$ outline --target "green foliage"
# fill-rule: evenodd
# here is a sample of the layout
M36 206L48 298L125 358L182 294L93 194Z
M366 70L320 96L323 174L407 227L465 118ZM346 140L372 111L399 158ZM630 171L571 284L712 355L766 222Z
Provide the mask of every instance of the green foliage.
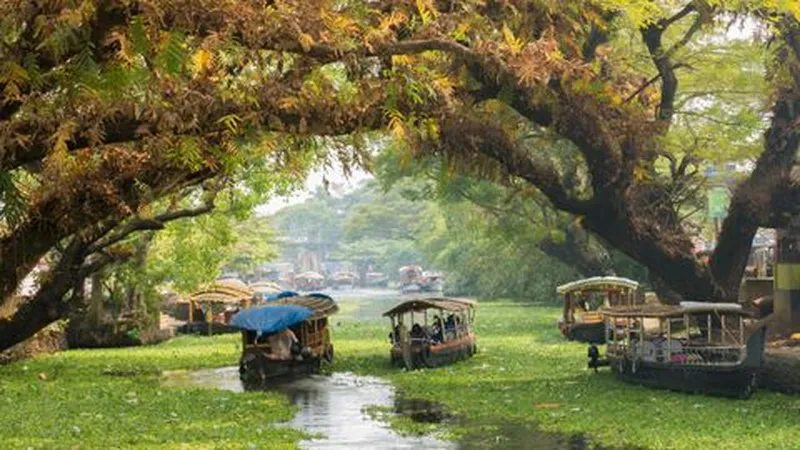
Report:
M269 392L235 394L211 389L163 387L159 375L163 371L235 365L240 353L238 335L228 335L211 338L182 337L157 346L106 350L75 350L0 367L0 414L4 419L0 425L0 438L7 449L43 448L56 449L156 448L173 449L188 447L208 449L269 448L293 448L303 436L300 432L275 424L289 419L294 409L281 394Z
M539 241L534 230L519 227L513 230L504 227L496 218L479 207L466 202L460 202L429 209L431 219L421 236L418 244L420 249L433 264L448 274L445 286L448 293L474 295L484 298L499 296L520 298L551 299L556 300L553 294L557 285L581 277L576 271L543 253L538 246Z
M190 292L199 285L213 280L220 275L221 266L231 257L231 249L236 239L231 226L231 219L222 214L212 213L212 214L169 223L166 228L158 233L148 255L148 274L155 279L169 281L178 292Z
M735 449L794 449L800 436L796 422L800 407L800 398L760 390L749 402L677 393L634 386L615 379L606 369L597 374L586 368L586 345L563 340L555 326L561 308L503 301L482 301L477 308L476 331L479 351L473 358L446 367L408 372L389 367L388 321L381 319L378 313L392 306L394 300L385 298L359 302L341 313L335 330L337 357L333 370L383 376L391 380L403 397L440 402L462 419L435 428L393 418L390 423L404 432L439 431L471 448L527 448L534 438L540 444L538 431L559 433L563 435L585 434L595 443L603 446L666 449L726 448Z

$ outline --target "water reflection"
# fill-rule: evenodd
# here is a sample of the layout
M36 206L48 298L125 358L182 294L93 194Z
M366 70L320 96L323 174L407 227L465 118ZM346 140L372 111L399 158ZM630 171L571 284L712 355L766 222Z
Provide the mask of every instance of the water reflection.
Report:
M275 385L273 389L284 393L300 410L286 426L302 429L312 434L319 434L325 437L301 442L301 447L312 449L351 449L355 448L374 449L454 449L457 445L425 436L402 436L392 431L386 423L369 417L364 410L372 406L392 407L395 395L394 387L378 378L357 376L349 373L336 373L331 376L317 375ZM166 372L164 384L168 386L190 386L223 389L235 392L243 392L237 367L201 370L190 372Z
M568 435L544 432L530 423L473 423L454 414L441 404L427 400L398 397L392 385L378 378L358 376L348 373L336 373L330 376L316 375L279 384L271 388L284 393L300 410L286 426L304 430L321 438L300 442L301 447L311 449L531 449L568 450L603 449L600 445L592 442L584 435ZM420 423L443 423L464 425L468 431L455 443L442 441L426 436L402 436L391 430L385 422L369 417L365 410L372 406L384 407ZM165 373L164 386L205 387L243 393L237 366L217 369Z

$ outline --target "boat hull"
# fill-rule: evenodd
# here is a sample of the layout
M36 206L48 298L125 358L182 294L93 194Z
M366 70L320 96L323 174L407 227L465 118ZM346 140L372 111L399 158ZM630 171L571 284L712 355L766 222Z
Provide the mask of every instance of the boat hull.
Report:
M252 355L245 355L240 361L240 378L246 390L259 390L277 382L303 377L320 372L322 358L318 357L309 357L298 360L272 360L260 355L250 354Z
M762 327L750 336L747 342L746 356L741 363L731 366L682 364L641 361L634 363L631 359L608 357L609 365L616 376L631 383L683 392L696 393L747 399L755 392L758 382L757 378L762 366L764 348L766 337L766 328Z
M613 373L619 378L627 382L640 385L671 390L681 392L706 394L711 395L746 399L752 395L757 385L757 370L739 367L724 370L716 367L655 365L642 362L638 362L635 366L629 360L617 361L611 360L610 365Z
M430 368L453 364L458 361L472 357L477 351L474 335L468 335L463 338L440 344L433 345L429 344L420 345L411 347L406 358L402 348L397 346L392 348L390 355L392 365L403 366L410 370L422 368Z
M213 335L238 333L240 330L227 324L218 322L211 322L210 327L208 322L191 322L180 326L176 329L177 333L184 334Z
M569 340L597 344L604 343L606 338L605 333L605 325L602 321L597 323L580 323L568 325L565 330L561 330Z

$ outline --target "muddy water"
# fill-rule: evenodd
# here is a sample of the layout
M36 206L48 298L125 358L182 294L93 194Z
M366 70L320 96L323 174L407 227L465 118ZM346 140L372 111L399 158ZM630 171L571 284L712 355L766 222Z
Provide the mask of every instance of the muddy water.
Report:
M455 444L424 436L402 436L391 430L386 423L369 417L365 409L373 406L393 408L395 401L394 387L378 378L357 376L349 373L336 373L330 376L314 376L280 384L274 388L284 394L300 409L293 420L285 425L303 430L315 435L320 434L321 438L301 442L301 447L311 449L352 449L356 448L371 449L456 449ZM164 384L168 386L178 386L207 387L239 392L243 391L237 367L191 371L166 373Z

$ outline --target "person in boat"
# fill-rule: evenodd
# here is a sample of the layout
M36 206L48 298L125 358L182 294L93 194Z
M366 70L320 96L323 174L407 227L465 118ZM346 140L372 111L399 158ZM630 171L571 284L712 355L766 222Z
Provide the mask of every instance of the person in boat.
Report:
M402 336L408 331L403 323L398 323L394 328L393 332L388 335L392 343L395 344L401 342Z
M453 338L455 338L455 325L456 327L455 316L451 313L447 318L445 325L445 331L448 337L452 339Z
M410 336L413 339L421 339L425 337L425 331L421 325L417 323L414 323L411 329Z
M292 349L298 342L296 335L291 329L288 328L282 331L274 333L268 337L268 341L271 351L267 356L268 358L278 360L289 360L293 358L293 354Z
M437 315L435 315L433 321L432 331L431 338L436 342L443 342L443 331L441 318Z

